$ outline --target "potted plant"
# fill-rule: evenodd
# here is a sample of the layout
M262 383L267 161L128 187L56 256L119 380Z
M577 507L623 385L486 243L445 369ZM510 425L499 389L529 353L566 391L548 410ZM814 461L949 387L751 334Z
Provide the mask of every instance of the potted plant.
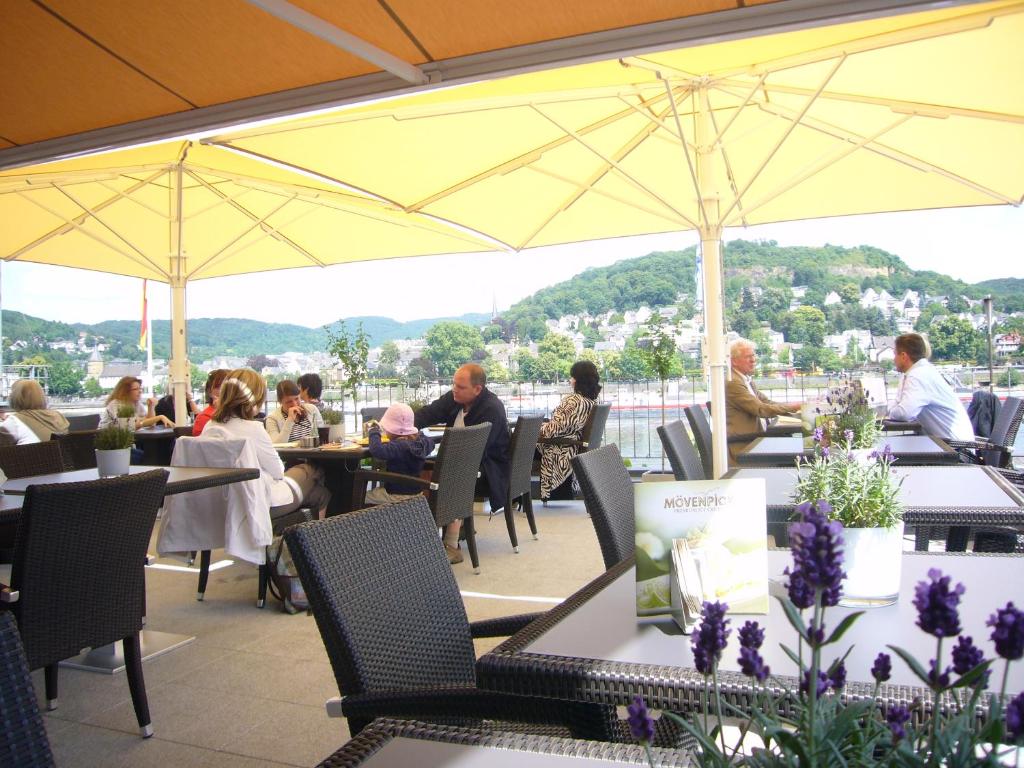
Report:
M328 442L338 442L344 440L344 426L342 423L342 412L331 408L323 408L321 412L322 417L329 430L328 435Z
M131 404L123 403L117 406L117 423L120 428L128 430L135 430L136 422L136 410Z
M886 652L878 653L869 671L875 683L872 696L845 695L848 650L826 665L822 649L839 642L861 614L830 619L829 608L838 604L843 588L842 576L846 561L842 543L842 523L828 519L828 505L820 501L801 505L799 522L790 525L793 563L787 570L787 595L777 598L798 639L794 647L782 646L794 665L798 685L775 679L759 650L766 641L765 629L749 619L738 629L740 671L751 680L753 691L745 710L723 700L719 665L732 632L725 602L703 602L702 621L690 636L695 668L705 681L700 714L688 720L668 711L661 713L697 739L698 747L691 764L725 768L729 766L849 766L942 768L947 766L1018 765L1024 742L1024 693L1007 695L1008 665L1024 656L1024 613L1010 601L987 619L996 656L985 659L984 638L973 639L962 633L958 608L966 587L934 568L915 587L916 626L935 639L934 659L924 663L899 646L886 646L899 661ZM894 662L904 664L929 694L930 701L895 702L891 680ZM628 707L630 733L646 748L654 741L655 725L641 696ZM735 737L722 726L725 716L733 719Z
M135 436L133 431L119 426L112 425L96 432L95 443L97 466L100 477L108 477L125 475L129 473L131 449L134 445Z
M826 397L824 408L820 406L815 409L817 413L815 435L823 445L838 445L844 443L850 443L849 449L868 451L872 450L881 433L874 411L870 405L867 397L857 382L848 382L845 386L841 386L830 391Z
M888 445L882 452L873 451L864 461L854 453L852 430L846 430L839 444L818 445L814 460L798 462L799 477L793 494L797 504L823 500L830 506L829 519L841 522L846 565L846 579L844 583L844 605L870 606L892 604L898 595L901 569L903 525L901 504L898 497L901 480L897 479L892 469L893 456ZM821 434L816 431L815 440L821 440Z

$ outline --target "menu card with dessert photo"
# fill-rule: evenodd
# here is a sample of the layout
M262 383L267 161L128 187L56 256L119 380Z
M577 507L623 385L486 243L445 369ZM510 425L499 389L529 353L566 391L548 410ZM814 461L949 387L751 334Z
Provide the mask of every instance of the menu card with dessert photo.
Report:
M730 614L765 614L768 610L767 539L765 483L763 479L735 479L731 480L642 483L634 486L636 519L636 608L638 617L670 613L686 632L698 619L701 603L718 600L728 603Z

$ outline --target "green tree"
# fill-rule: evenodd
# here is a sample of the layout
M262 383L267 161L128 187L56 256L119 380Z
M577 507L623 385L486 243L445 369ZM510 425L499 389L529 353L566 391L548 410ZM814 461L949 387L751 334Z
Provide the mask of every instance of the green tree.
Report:
M932 355L935 360L966 361L973 360L977 357L984 339L981 334L974 330L969 321L952 315L941 318L931 324L928 335L928 339L932 349Z
M63 396L76 396L81 392L83 375L82 370L70 362L56 362L49 369L49 391L53 394Z
M96 378L89 377L85 381L83 387L83 392L86 397L93 399L101 397L104 391Z
M383 377L393 377L397 376L397 364L400 358L400 350L394 341L388 340L382 345L380 355L378 359L378 374Z
M490 324L483 327L481 331L481 335L485 343L490 343L502 340L504 337L504 330L501 325L495 324Z
M533 381L539 378L538 358L526 349L519 349L516 353L515 357L516 369L516 381Z
M787 341L817 347L822 346L826 328L826 319L824 313L818 308L806 306L800 306L783 316L781 327Z
M265 368L276 368L279 364L277 360L262 354L251 356L246 360L245 366L260 373Z
M838 293L844 305L856 305L860 303L861 293L859 287L855 284L851 283L847 283L840 287Z
M190 383L191 391L201 393L205 388L205 383L207 378L207 374L200 370L194 363L190 363Z
M510 381L510 375L508 370L503 364L492 357L488 356L481 364L486 374L489 383L506 382Z
M439 376L450 377L461 365L474 360L483 360L485 356L484 343L479 330L465 323L454 321L445 321L434 324L427 332L425 338L427 344L426 355L436 364Z
M344 322L339 322L337 332L329 326L324 326L328 341L325 350L336 357L340 362L343 374L341 390L341 411L344 416L345 410L344 404L346 388L351 392L355 406L357 399L357 387L366 378L369 341L361 323L351 333Z
M419 356L411 361L406 370L404 378L408 385L417 388L429 381L435 381L438 379L437 368L433 361L425 356Z

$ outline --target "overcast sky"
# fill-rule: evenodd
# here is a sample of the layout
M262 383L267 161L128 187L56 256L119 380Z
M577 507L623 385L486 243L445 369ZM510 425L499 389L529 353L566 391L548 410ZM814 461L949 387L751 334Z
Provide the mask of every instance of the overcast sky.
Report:
M404 320L490 311L495 301L500 311L545 286L564 280L591 266L602 266L658 250L682 249L697 242L695 232L619 239L537 249L513 255L495 253L401 259L196 281L188 286L188 317L234 317L317 326L347 317L378 314ZM997 277L1024 277L1024 211L1006 206L837 218L727 230L725 239L776 239L780 245L873 245L900 256L911 268L936 270L971 283ZM2 263L2 307L51 320L92 323L112 319L139 318L142 280L71 269L21 263ZM170 317L169 289L162 283L150 283L150 307L154 320ZM282 274L297 291L282 294Z

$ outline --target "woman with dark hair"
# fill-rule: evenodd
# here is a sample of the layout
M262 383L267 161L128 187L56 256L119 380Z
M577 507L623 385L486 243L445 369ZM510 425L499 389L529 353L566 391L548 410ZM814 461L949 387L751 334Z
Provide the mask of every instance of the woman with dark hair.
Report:
M583 430L595 406L601 389L598 372L593 362L582 360L575 362L570 371L570 383L574 391L563 399L555 409L549 421L541 426L540 438L569 438L577 441L581 439ZM561 445L540 443L538 447L541 455L540 492L542 501L546 501L554 489L561 485L572 473L570 461L579 453L578 445Z
M322 407L321 398L323 387L322 378L316 373L307 373L301 375L296 382L299 388L299 395L301 402L312 405L319 410Z
M205 387L205 408L197 414L193 426L193 436L199 436L214 414L222 383L229 371L225 369L215 369L209 372Z
M279 408L267 414L265 426L273 444L293 441L305 437L316 436L318 427L326 426L320 413L315 406L300 401L300 389L294 381L285 379L278 383L276 390Z

